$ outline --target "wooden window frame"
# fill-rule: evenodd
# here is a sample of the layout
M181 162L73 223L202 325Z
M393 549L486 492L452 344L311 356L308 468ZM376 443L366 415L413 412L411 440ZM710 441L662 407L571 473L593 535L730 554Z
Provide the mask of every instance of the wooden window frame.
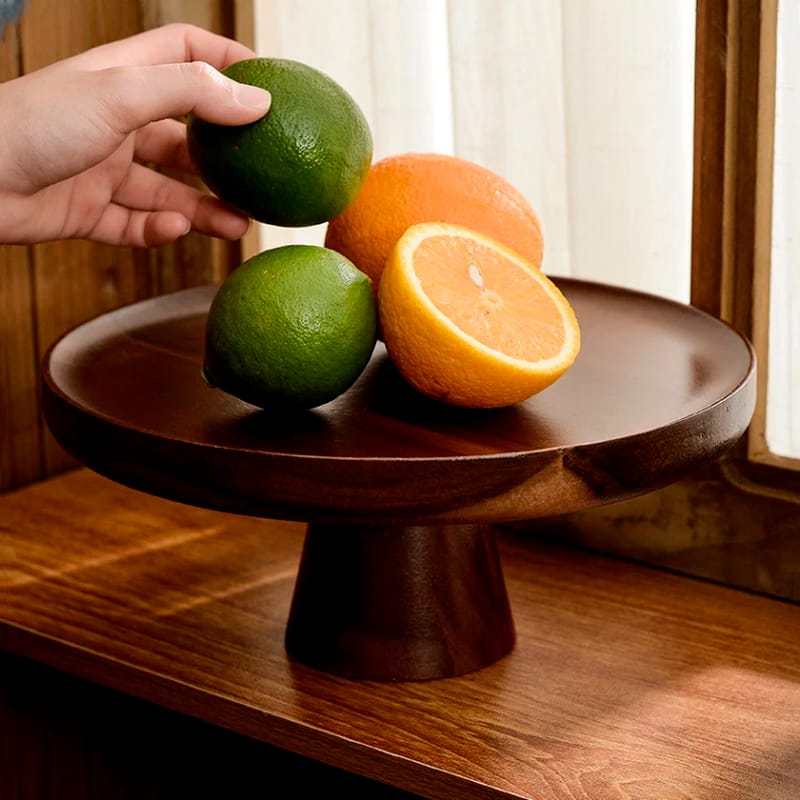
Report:
M698 7L696 78L694 218L692 261L692 303L729 322L752 340L759 358L757 407L746 440L748 462L775 467L800 470L800 460L771 453L766 440L766 414L771 248L778 0L699 0ZM749 469L764 484L783 480L780 469Z

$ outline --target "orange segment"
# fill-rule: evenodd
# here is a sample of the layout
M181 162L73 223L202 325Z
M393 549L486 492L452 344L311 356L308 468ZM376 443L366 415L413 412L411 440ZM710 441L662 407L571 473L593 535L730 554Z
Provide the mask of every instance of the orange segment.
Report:
M572 365L580 348L580 330L574 312L556 285L529 261L487 236L460 226L442 223L425 223L411 226L399 240L387 262L379 286L379 309L383 338L390 357L406 379L422 393L451 404L478 408L501 407L522 401L552 384Z
M522 360L537 361L557 355L563 345L564 333L559 307L529 270L518 266L502 252L479 241L450 235L435 235L422 241L414 252L413 269L424 293L439 310L464 332L489 348ZM537 310L536 317L530 314L532 304Z

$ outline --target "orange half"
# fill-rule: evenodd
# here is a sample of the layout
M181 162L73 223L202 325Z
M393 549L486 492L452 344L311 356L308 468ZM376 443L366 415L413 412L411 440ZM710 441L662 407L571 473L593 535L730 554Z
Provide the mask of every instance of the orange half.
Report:
M503 407L520 402L553 384L574 362L580 349L580 329L572 307L556 285L531 262L488 236L461 226L442 223L422 223L409 227L394 248L380 279L378 299L382 336L390 358L407 381L426 395L454 405L477 408Z

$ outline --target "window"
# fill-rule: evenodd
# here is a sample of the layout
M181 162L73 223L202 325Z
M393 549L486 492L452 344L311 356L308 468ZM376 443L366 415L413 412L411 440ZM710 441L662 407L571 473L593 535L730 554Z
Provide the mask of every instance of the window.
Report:
M797 143L800 139L800 16L800 3L784 2L778 6L777 35L774 145L770 262L769 266L770 284L769 296L765 431L764 450L756 455L762 457L774 454L778 463L785 463L788 458L798 459L793 466L800 469L800 155L797 151Z
M376 157L412 149L445 150L483 163L516 183L539 212L545 233L545 271L629 286L691 303L727 321L753 340L759 354L759 404L747 440L699 474L642 497L581 513L558 525L561 538L704 577L800 601L800 474L797 470L800 391L800 257L798 253L798 67L800 12L797 0L780 0L768 0L735 3L728 0L509 0L353 0L333 6L320 0L274 0L265 18L254 17L253 40L259 52L303 60L329 73L352 92L370 119L376 139ZM323 230L286 232L262 227L252 248L323 237Z

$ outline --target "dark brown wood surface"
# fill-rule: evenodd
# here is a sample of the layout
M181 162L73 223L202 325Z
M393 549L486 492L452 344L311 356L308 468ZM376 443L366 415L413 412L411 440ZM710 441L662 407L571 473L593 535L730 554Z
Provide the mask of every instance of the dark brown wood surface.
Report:
M515 640L514 623L493 530L487 525L454 525L428 526L308 525L287 625L286 648L293 660L349 678L389 681L429 680L465 674L493 663L510 652Z
M574 307L583 332L583 347L574 366L554 386L518 405L494 411L463 410L425 400L400 379L379 344L371 363L354 387L329 405L295 416L259 410L203 383L201 377L206 311L217 287L203 287L147 301L103 316L70 333L48 354L44 366L44 409L52 430L68 450L100 473L160 495L208 507L304 521L380 523L479 522L532 518L571 511L640 492L676 479L689 468L709 460L734 443L746 428L754 405L754 358L747 342L727 326L691 307L610 286L563 279L559 282Z
M445 799L526 797L547 800L795 800L800 794L800 607L520 536L502 535L499 544L519 634L514 651L494 665L462 677L431 682L387 684L346 680L289 661L283 646L284 629L303 536L303 526L208 511L151 497L119 486L88 471L79 471L0 497L0 648L238 733L428 797Z

